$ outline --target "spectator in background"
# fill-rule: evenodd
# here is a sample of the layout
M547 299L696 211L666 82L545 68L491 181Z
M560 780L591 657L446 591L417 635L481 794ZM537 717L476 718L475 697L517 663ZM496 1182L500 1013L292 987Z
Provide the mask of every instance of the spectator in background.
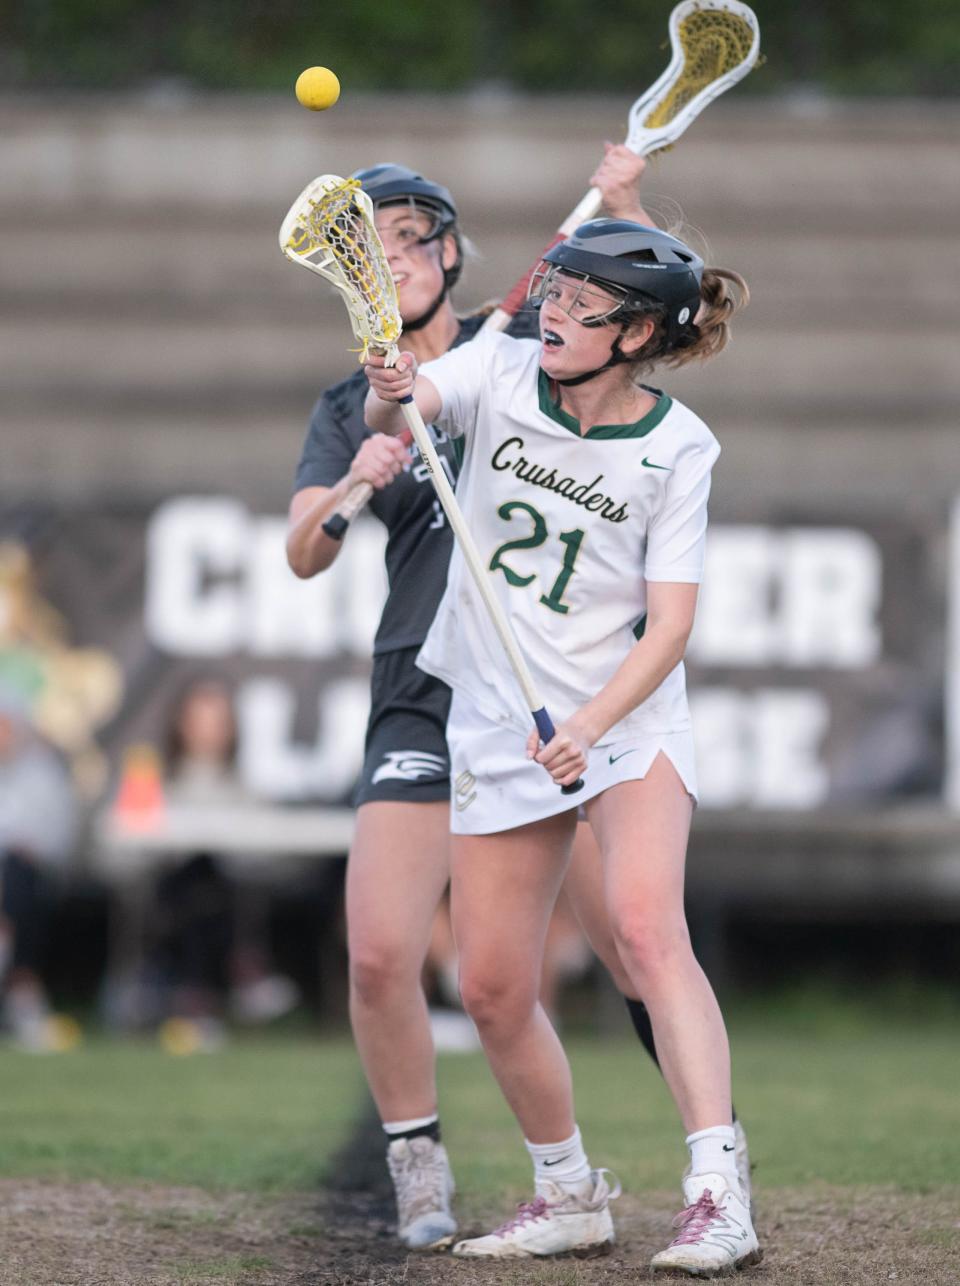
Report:
M17 1045L33 1052L54 1052L74 1043L70 1020L53 1015L43 978L45 955L57 882L72 857L76 824L76 805L70 776L61 758L37 733L30 722L28 701L12 688L0 685L0 976L3 1026Z
M292 980L274 971L267 942L268 926L262 896L237 884L224 868L224 854L199 851L161 876L157 889L156 931L151 952L151 971L161 990L166 1016L196 1023L200 1047L214 1047L222 1037L225 1014L247 1023L269 1022L295 1006L300 994ZM164 795L168 807L239 809L251 802L236 770L237 733L231 690L220 679L208 678L191 681L175 701L166 741Z

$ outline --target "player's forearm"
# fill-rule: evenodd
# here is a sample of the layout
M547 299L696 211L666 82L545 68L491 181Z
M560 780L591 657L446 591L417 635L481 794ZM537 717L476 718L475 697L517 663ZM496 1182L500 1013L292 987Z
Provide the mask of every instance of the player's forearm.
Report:
M607 217L633 221L648 227L658 227L657 223L647 210L640 204L639 198L622 200L615 203L604 203L603 212Z
M365 403L364 417L367 427L374 431L396 436L402 432L406 425L399 403L395 401L387 401L380 398L372 388L367 395Z
M327 569L335 561L343 542L332 539L323 530L323 525L340 507L350 490L350 479L348 474L331 488L319 499L291 522L288 531L286 543L286 557L291 570L301 579L307 579Z
M608 217L638 222L646 226L657 226L653 218L641 203L639 188L647 165L646 159L637 155L627 145L606 143L604 147L604 157L591 179L592 183L600 190L603 202L603 213Z
M645 634L634 646L619 668L599 693L582 707L577 716L578 722L592 744L597 741L612 727L650 697L683 658L689 630L665 621L650 626Z

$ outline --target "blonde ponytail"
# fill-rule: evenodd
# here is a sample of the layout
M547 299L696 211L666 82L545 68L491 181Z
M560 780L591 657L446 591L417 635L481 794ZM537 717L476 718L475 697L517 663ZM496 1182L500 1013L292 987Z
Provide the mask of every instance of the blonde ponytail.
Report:
M666 354L662 360L669 366L680 367L692 361L708 360L721 352L731 338L731 318L748 304L750 296L746 281L735 271L717 268L704 268L701 283L702 302L695 319L697 337L686 346L677 348Z
M698 309L692 335L680 341L682 345L662 352L666 341L666 327L663 314L646 314L654 320L654 329L649 338L630 363L633 380L638 381L659 363L676 368L693 361L704 361L719 354L729 341L731 333L730 320L749 302L750 294L745 280L735 271L717 268L704 268L701 281L701 303Z

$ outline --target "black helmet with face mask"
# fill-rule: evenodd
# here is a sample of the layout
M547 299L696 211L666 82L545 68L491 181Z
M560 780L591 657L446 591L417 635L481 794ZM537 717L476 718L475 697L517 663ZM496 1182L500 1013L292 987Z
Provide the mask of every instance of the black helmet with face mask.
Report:
M393 163L382 163L355 171L351 177L359 181L363 190L372 200L375 211L385 206L408 206L413 211L425 214L432 220L429 231L419 239L423 245L449 234L453 237L457 251L456 260L450 268L443 269L444 287L439 297L423 316L412 322L405 322L404 329L408 331L418 329L429 322L461 275L463 260L463 251L457 223L458 215L457 207L449 190L407 167Z
M407 167L392 163L382 163L377 165L356 171L351 177L359 181L363 189L374 203L375 209L381 205L410 203L415 207L431 214L448 227L456 223L458 216L456 205L448 189L435 183ZM439 235L439 231L433 231L430 237Z
M575 318L586 326L598 326L617 321L623 323L608 366L630 359L619 352L619 341L631 320L645 315L663 319L664 339L656 357L693 342L698 336L693 322L701 300L702 259L680 240L660 230L626 220L599 218L582 225L570 236L547 251L540 269L531 280L529 296L536 303L549 297L550 283L560 273L598 287L616 301L602 311Z

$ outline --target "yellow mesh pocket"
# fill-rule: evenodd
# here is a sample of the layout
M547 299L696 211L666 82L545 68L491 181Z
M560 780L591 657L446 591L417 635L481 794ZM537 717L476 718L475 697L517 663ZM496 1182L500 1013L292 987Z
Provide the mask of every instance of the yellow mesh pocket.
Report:
M679 24L678 33L684 59L680 75L663 100L654 107L642 123L647 128L659 128L673 120L699 92L740 65L749 55L756 34L751 26L740 14L720 9L698 9L686 16Z
M402 332L395 288L378 236L353 196L360 188L360 182L350 179L313 201L299 214L297 224L286 244L292 253L302 258L321 250L334 261L327 270L345 296L357 336L362 341L361 362L365 358L368 347L395 343Z

